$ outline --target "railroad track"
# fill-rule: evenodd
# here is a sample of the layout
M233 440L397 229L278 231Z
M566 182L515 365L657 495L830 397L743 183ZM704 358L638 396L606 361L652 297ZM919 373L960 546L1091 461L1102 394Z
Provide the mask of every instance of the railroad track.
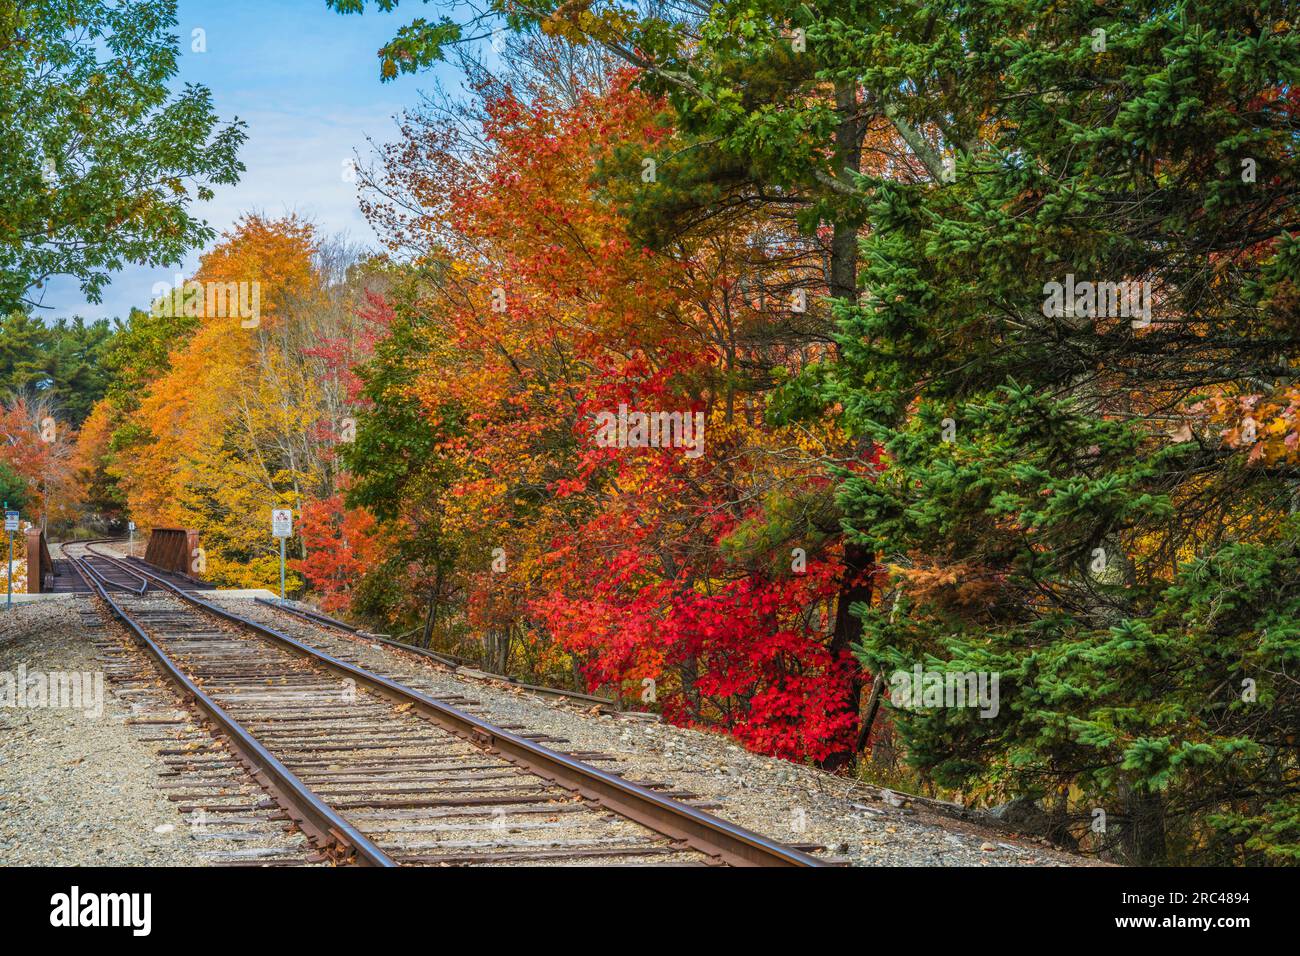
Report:
M623 713L610 698L520 681L511 676L482 671L467 659L437 652L391 638L387 635L368 632L327 615L279 601L256 597L255 603L276 613L305 622L327 631L333 631L370 642L382 644L397 650L429 660L466 681L486 681L497 686L511 687L533 694L561 699L582 705L592 705L601 712L610 714Z
M334 862L381 866L408 865L616 864L821 866L824 861L722 820L645 785L636 784L470 714L459 700L439 699L309 646L286 634L211 603L162 576L100 551L92 541L64 546L73 565L169 680L211 723L239 767L220 766L211 786L220 787L237 771L250 775L303 832L322 856ZM204 803L214 814L223 808L219 798Z
M79 559L70 559L84 580L94 588L94 581L108 589L140 595L145 593L149 585L148 579L122 562L94 553L89 553Z

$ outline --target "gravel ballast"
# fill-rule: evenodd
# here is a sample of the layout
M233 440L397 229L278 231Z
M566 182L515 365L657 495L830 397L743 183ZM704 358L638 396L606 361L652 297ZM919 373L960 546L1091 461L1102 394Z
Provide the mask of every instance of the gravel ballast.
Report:
M1053 849L974 813L959 816L951 806L892 792L788 762L751 753L722 736L668 725L640 716L606 714L586 703L534 694L502 682L454 672L415 654L312 624L251 600L208 592L203 596L316 647L430 694L470 698L466 708L491 722L550 736L545 745L564 752L595 752L616 758L597 765L635 782L664 782L716 815L783 842L817 848L818 854L855 865L940 866L1088 866L1097 862ZM0 707L0 865L204 865L219 857L235 863L239 852L213 844L212 834L199 833L157 785L165 762L128 722L134 709L114 695L105 679L102 714L91 718L79 711L41 707ZM103 673L107 662L96 646L111 630L95 624L94 601L83 597L21 605L0 619L0 671ZM301 833L280 834L286 855L301 845Z
M1038 840L1018 835L978 812L956 817L951 806L886 790L782 760L751 753L723 736L630 716L603 714L589 705L533 694L499 681L464 678L418 655L304 621L252 600L218 596L214 598L228 609L432 695L463 695L479 702L475 713L494 723L521 725L563 740L546 746L562 751L599 751L619 758L599 765L634 781L666 781L705 800L709 812L783 842L822 846L830 854L853 865L940 866L1084 866L1105 864L1051 848Z
M214 786L209 762L228 754L207 727L160 678L151 660L114 624L106 626L90 596L27 604L0 619L0 672L13 680L57 673L89 675L80 709L28 705L0 708L0 865L196 866L304 862L311 852L302 833L285 827L264 791L237 766L223 772ZM191 790L216 804L232 802L265 804L239 817L183 808Z
M150 750L135 739L126 721L129 713L111 692L87 628L82 627L80 609L91 609L88 598L78 598L17 605L0 620L0 671L16 677L24 664L27 674L61 672L98 674L103 682L103 708L100 716L87 716L84 711L40 706L0 707L0 865L92 865L165 866L198 863L197 848L188 837L189 824L155 787L157 766Z

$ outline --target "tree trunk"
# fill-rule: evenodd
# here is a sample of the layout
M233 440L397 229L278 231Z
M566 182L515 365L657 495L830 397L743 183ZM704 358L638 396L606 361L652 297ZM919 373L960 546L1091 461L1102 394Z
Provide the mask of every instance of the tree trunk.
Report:
M833 659L848 651L861 636L861 622L848 610L854 602L870 603L872 582L864 575L875 566L875 555L860 545L846 541L844 555L845 568L842 587L838 595L833 633L829 649ZM856 83L840 80L835 89L836 108L841 117L835 136L835 176L846 182L851 182L851 173L859 169L865 125L858 116L858 97ZM857 226L838 218L833 224L829 289L831 297L856 303L857 291L858 231ZM858 715L863 681L856 676L848 690L843 705L848 712ZM852 760L856 752L852 744L831 754L822 763L828 769L837 769ZM854 740L859 736L855 725Z
M861 722L855 742L855 753L861 753L869 744L871 731L879 709L883 691L885 675L882 670L881 674L876 675L872 683L872 687L865 715Z
M433 631L436 621L438 606L444 580L444 571L440 566L435 577L434 586L429 597L428 611L424 630L422 646L428 649L431 645Z
M496 673L506 676L509 663L509 656L511 641L511 636L513 625L508 625L498 633L498 656L496 664Z
M1124 829L1122 842L1127 864L1132 865L1154 865L1164 862L1166 854L1166 838L1163 800L1161 794L1141 788L1133 788L1121 785L1121 793L1124 800L1127 819Z
M438 599L438 592L436 588L431 593L429 598L427 615L421 642L421 647L428 648L431 646L432 636L436 618Z
M872 583L868 574L875 566L875 554L860 545L846 543L844 551L844 567L843 581L837 600L834 629L828 649L833 659L838 659L844 654L851 653L851 646L861 638L861 621L849 610L854 603L869 604L872 596ZM860 671L856 670L847 690L844 708L856 716L859 711L863 681ZM854 745L849 745L827 756L821 763L825 768L833 770L843 766L853 759L857 751ZM854 743L863 735L855 722ZM875 686L881 687L878 679Z
M835 177L849 185L852 181L852 173L860 169L862 141L866 128L859 118L856 85L851 81L841 81L835 89L836 107L842 118L836 129L834 171ZM855 302L857 294L858 228L841 218L837 218L832 225L831 264L828 286L831 297Z

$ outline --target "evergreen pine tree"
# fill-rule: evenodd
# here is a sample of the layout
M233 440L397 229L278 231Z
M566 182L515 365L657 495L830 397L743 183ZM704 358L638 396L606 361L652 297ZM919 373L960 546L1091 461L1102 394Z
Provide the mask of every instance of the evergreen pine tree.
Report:
M1065 823L1109 822L1099 841L1130 861L1279 862L1300 858L1300 798L1296 798L1300 695L1293 674L1300 652L1300 522L1294 517L1300 478L1295 454L1261 455L1242 417L1293 388L1297 359L1296 134L1300 35L1282 17L1284 5L1224 2L1057 4L1019 0L997 4L939 3L945 42L870 41L871 71L950 77L961 95L949 99L923 81L899 89L951 112L952 182L862 181L870 200L861 304L847 311L830 394L887 452L880 474L846 478L840 500L855 535L887 556L894 582L886 600L866 608L862 661L878 674L914 667L999 674L1001 705L995 718L966 707L895 709L913 763L949 787L1046 797ZM1133 297L1096 301L1084 283L1111 283ZM1267 426L1283 434L1293 427L1283 409Z

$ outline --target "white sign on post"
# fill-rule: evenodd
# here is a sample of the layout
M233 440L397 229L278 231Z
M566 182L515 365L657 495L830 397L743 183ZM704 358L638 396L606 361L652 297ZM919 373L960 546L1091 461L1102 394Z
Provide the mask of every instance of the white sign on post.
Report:
M136 529L136 524L131 520L128 524L128 530L133 533Z
M16 511L5 511L5 531L10 532L20 530L20 514Z
M290 509L273 509L272 514L272 519L273 537L280 538L287 538L292 537L292 513Z

